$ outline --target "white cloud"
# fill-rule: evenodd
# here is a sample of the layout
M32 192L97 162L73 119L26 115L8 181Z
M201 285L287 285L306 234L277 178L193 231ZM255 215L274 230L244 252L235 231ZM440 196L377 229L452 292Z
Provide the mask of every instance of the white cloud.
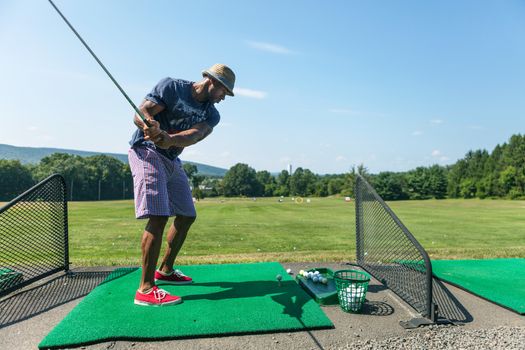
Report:
M419 136L423 134L423 132L418 130L415 131L411 133L413 134L411 135L415 136Z
M433 158L438 159L440 163L441 162L445 162L449 160L449 157L446 156L442 154L443 153L439 150L433 150L431 154Z
M439 119L433 119L430 121L431 123L432 124L438 125L443 123L443 120Z
M262 99L266 98L267 94L267 92L249 89L243 88L235 88L234 90L234 94L240 96L241 96L258 99Z
M335 160L337 161L335 162L340 162L348 160L347 159L347 158L341 155L337 156Z
M280 54L290 54L294 53L293 51L283 46L278 45L270 43L261 42L253 41L247 41L247 43L250 47L263 51Z

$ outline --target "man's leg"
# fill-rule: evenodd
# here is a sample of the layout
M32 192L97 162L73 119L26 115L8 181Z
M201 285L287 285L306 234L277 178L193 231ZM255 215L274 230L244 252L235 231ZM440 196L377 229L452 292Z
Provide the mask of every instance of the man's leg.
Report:
M163 232L168 219L168 216L151 216L149 219L142 237L142 276L139 288L139 292L144 292L150 289L155 285L154 274L160 251Z
M162 262L160 266L159 270L165 273L170 273L173 271L173 267L175 259L181 248L186 238L188 232L196 217L181 216L177 216L169 229L167 236L167 249Z

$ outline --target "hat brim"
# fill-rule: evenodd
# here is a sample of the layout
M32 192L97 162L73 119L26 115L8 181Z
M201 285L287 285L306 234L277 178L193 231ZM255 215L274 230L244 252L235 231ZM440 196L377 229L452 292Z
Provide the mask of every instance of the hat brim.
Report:
M234 96L234 94L232 90L216 75L209 71L205 70L206 71L202 71L202 75L205 77L207 76L212 78L219 82L225 88L227 92L227 95L232 96Z

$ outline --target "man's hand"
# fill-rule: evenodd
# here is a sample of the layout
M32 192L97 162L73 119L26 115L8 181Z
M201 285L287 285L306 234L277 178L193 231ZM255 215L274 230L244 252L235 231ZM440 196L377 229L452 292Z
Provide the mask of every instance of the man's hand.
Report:
M143 124L143 128L144 136L145 140L152 141L156 143L165 139L165 138L162 134L164 133L167 137L167 133L166 133L160 129L160 123L153 119L148 119L148 121L150 125L149 128L144 122Z
M165 131L161 131L161 133L157 135L155 140L154 142L156 147L163 149L167 149L171 147L172 145L172 139L170 135L166 132Z

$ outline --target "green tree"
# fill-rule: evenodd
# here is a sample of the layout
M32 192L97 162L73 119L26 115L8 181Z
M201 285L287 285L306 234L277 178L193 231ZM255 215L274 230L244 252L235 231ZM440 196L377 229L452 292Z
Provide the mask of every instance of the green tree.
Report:
M371 183L371 176L369 173L368 168L365 167L364 164L359 164L357 167L353 166L348 173L344 174L343 178L344 182L343 186L340 193L342 196L349 197L355 197L355 187L357 174L361 175L368 183Z
M266 171L259 171L256 173L256 177L257 181L262 185L263 191L262 196L268 197L273 196L275 191L277 187L277 184L275 179L271 174L270 172Z
M287 170L283 170L278 176L276 182L277 182L276 186L277 186L276 190L274 191L274 195L279 196L289 196L290 194L290 175Z
M223 191L225 196L260 196L262 193L262 187L256 177L256 171L246 164L238 163L227 171L222 182Z
M428 199L432 197L431 192L431 184L430 177L428 171L425 167L417 167L416 169L408 172L406 176L407 189L410 199Z
M505 193L508 194L512 189L516 189L518 186L518 171L515 166L509 165L500 173L499 183Z
M29 169L23 165L17 160L10 160L0 159L0 201L8 201L27 190L35 184Z
M399 200L408 199L408 194L404 190L404 179L403 175L399 173L387 172L382 172L375 176L372 181L374 188L379 195L385 200Z
M189 180L190 178L190 181L193 175L198 173L198 169L196 165L191 163L184 163L183 165L183 169L185 172Z
M442 199L446 197L447 191L447 185L448 187L447 179L446 168L438 165L433 165L428 169L428 173L430 185L430 190L429 188L430 193L434 198L438 199Z
M105 155L96 155L84 158L85 166L87 173L87 178L85 184L84 198L90 200L105 200L118 199L122 198L122 194L123 184L125 184L123 163L119 160L113 157Z
M342 177L333 177L328 180L327 187L327 191L328 195L336 195L341 193L345 184L345 179Z
M123 199L133 199L134 197L134 187L133 180L130 167L129 164L126 163L122 165L123 179Z
M315 192L315 186L317 179L315 175L309 170L298 167L291 177L290 180L290 190L291 194L295 195L304 196L309 196Z
M68 200L74 200L83 199L85 189L82 188L87 177L87 172L83 158L79 156L63 153L54 153L52 155L42 158L38 165L33 169L33 177L38 182L55 173L61 174L64 177L68 191Z
M318 196L319 197L324 197L328 196L328 187L329 179L326 177L323 177L319 178L315 185L315 190L314 195Z
M475 198L477 189L475 181L471 178L466 178L461 181L461 182L459 186L460 196L464 198Z
M183 168L187 176L192 188L193 197L199 200L200 199L204 198L204 192L200 188L201 183L205 180L205 176L198 174L198 169L196 165L189 163L184 163Z

